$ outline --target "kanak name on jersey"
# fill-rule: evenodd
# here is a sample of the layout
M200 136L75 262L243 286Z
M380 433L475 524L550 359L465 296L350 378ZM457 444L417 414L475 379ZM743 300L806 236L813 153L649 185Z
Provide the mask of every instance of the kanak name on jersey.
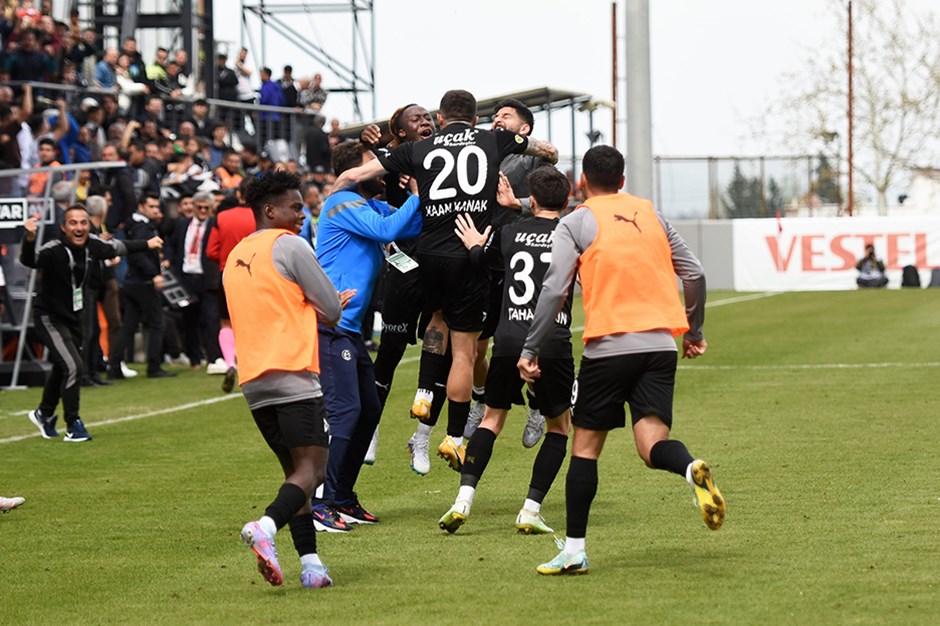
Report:
M424 215L431 218L444 216L456 213L485 213L488 209L488 200L484 199L472 199L469 200L428 205L424 210Z

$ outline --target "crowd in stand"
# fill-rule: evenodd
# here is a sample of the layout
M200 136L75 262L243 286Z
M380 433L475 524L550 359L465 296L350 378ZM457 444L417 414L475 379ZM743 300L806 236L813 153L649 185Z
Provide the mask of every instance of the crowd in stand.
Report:
M101 162L125 162L124 166L68 172L43 172L0 179L0 197L53 198L55 222L45 225L44 242L59 237L63 213L72 202L86 205L95 230L105 237L131 239L148 198L159 205L151 220L155 231L166 243L160 255L161 270L177 280L183 297L162 297L164 324L137 308L126 331L132 335L138 322L160 338L160 353L147 358L206 367L209 373L225 374L217 340L218 312L204 305L215 297L198 297L202 290L218 289L218 266L205 250L218 213L245 203L241 190L248 181L278 169L302 175L305 211L309 217L302 236L313 245L321 199L331 192L330 151L340 141L336 119L327 130L321 110L328 97L320 75L295 81L289 65L277 81L269 68L260 68L261 86L256 92L250 85L256 71L248 66L248 50L241 48L232 67L223 53L215 60L219 100L286 107L307 113L300 147L285 153L253 136L250 124L233 124L205 99L186 51L158 48L145 58L133 37L124 38L120 49L103 48L94 29L81 27L76 11L68 23L53 19L52 1L5 0L0 21L0 170ZM101 280L87 286L86 302L100 301L106 314L111 355L103 355L96 341L85 354L85 385L109 383L100 375L109 356L112 379L136 374L119 363L133 357L133 342L121 334L121 314L134 306L127 287L153 278L140 275L132 258L104 266ZM3 261L9 285L18 284L10 249ZM86 316L86 339L99 334L97 316ZM278 113L261 112L253 118L255 125ZM32 83L61 83L61 91ZM148 374L158 372L160 364L148 363ZM13 321L10 308L4 321Z

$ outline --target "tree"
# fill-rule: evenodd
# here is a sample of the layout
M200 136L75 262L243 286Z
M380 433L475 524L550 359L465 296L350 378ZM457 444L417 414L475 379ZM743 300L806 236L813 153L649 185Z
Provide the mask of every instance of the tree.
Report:
M744 175L739 165L735 163L734 172L726 190L725 204L728 208L729 216L735 218L760 217L761 213L762 198L761 189L761 181L758 177L751 178Z
M935 161L939 153L937 138L940 133L940 25L935 15L909 10L904 0L854 0L853 5L854 147L854 169L858 179L871 185L877 193L879 213L886 214L888 191L909 168ZM787 92L770 111L784 118L788 134L785 143L809 153L812 139L833 128L846 128L848 74L846 45L847 13L845 0L830 0L838 24L829 42L804 62L800 73L786 77Z
M830 164L829 160L825 154L820 153L818 157L818 164L815 171L816 176L812 186L812 192L816 194L820 201L824 203L837 204L841 202L841 195L840 184L836 173Z

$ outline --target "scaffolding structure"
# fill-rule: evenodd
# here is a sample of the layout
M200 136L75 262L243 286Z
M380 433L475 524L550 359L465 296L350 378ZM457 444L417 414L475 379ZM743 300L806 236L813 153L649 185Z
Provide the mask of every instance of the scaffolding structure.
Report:
M344 2L330 2L322 0L283 0L279 2L271 2L264 0L241 0L242 25L241 44L254 51L259 66L267 65L269 31L291 44L298 50L326 68L340 84L328 87L331 93L348 93L351 97L355 119L361 121L367 115L373 119L376 115L374 50L375 46L375 27L374 0L348 0ZM338 50L327 49L321 41L317 41L315 28L311 28L311 32L301 33L295 26L297 20L291 20L290 16L305 16L314 27L317 16L328 14L349 15L351 33L350 44L341 57L337 55ZM371 106L368 114L363 114L362 95L370 95ZM252 41L252 35L256 25L260 31L260 42Z

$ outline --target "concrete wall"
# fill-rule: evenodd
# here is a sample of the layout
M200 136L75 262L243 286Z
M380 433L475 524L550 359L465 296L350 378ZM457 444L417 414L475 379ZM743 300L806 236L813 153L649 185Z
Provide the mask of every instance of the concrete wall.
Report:
M732 224L730 220L691 220L671 222L673 225L702 263L705 269L707 288L734 290L734 265Z

